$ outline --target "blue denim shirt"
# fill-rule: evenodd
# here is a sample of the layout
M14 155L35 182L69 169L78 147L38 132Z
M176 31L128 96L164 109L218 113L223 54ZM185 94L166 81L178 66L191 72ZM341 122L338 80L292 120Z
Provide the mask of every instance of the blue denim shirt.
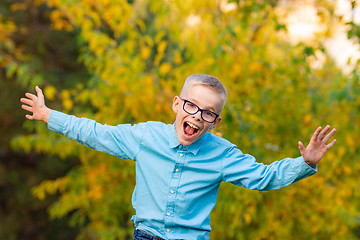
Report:
M255 190L271 190L280 188L314 174L317 169L307 166L302 157L294 158L288 158L266 165L256 162L254 157L243 153L233 144L208 132L197 141L189 146L184 146L179 143L174 125L157 122L147 122L134 125L124 124L113 126L99 124L92 120L68 115L52 110L48 124L48 128L93 149L111 154L123 159L131 159L136 161L136 186L133 193L132 202L136 215L132 218L137 228L152 235L167 239L209 239L210 225L210 213L215 205L218 191L221 181L229 182L242 187Z

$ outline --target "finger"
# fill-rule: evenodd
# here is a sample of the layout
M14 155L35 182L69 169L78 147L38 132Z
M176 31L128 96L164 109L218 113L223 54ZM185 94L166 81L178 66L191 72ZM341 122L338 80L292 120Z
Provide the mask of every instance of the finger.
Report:
M37 99L37 96L31 93L26 93L25 96L33 100L34 101L38 100Z
M29 106L25 105L22 105L22 109L27 110L25 111L33 112L33 108Z
M326 144L327 149L329 149L333 146L335 145L336 141L336 140L335 138L332 142L327 145Z
M301 155L302 153L302 156L305 150L305 148L302 142L300 141L299 140L298 145Z
M335 128L333 129L332 129L330 133L327 135L325 137L322 141L325 143L329 141L331 137L335 134L336 130Z
M316 141L320 132L322 128L321 126L317 128L312 137L310 141Z
M29 115L25 115L26 118L30 120L33 120L33 116Z
M20 101L25 104L27 104L31 106L33 106L33 101L29 99L25 98L21 98Z
M36 88L35 87L38 96L39 102L40 105L45 104L45 99L42 91L37 85Z
M318 140L322 140L330 128L330 125L327 125L320 133L317 138Z
M42 90L37 86L36 85L35 89L37 93L38 97L43 96Z

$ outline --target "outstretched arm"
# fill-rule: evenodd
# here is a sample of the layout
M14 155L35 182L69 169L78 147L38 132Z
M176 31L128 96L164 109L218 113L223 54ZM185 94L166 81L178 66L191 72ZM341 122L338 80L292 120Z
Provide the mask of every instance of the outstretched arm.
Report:
M50 130L63 135L84 145L99 151L108 153L123 159L135 159L136 154L140 151L140 144L145 131L148 126L147 124L137 124L133 126L129 124L120 124L116 126L111 126L104 124L100 124L93 120L85 118L80 118L59 112L46 107L42 91L39 87L35 87L36 94L28 93L25 94L26 98L22 98L19 100L23 103L22 108L33 114L27 114L26 117L31 120L38 120L46 122L49 130Z
M329 149L336 143L336 139L335 139L328 144L327 143L335 133L336 129L335 128L331 130L329 134L326 133L329 131L330 127L328 124L322 131L322 127L319 127L317 129L314 133L310 141L308 147L307 145L306 149L301 141L299 141L299 148L300 152L304 159L307 164L311 166L316 165L322 158L327 151Z
M47 123L49 119L50 114L52 110L47 107L46 107L45 103L44 96L41 89L37 86L36 85L35 91L36 89L37 96L31 93L27 93L24 95L28 98L21 98L20 101L25 104L28 104L26 105L22 105L22 108L32 113L32 115L27 114L25 118L32 120L38 120L43 121Z

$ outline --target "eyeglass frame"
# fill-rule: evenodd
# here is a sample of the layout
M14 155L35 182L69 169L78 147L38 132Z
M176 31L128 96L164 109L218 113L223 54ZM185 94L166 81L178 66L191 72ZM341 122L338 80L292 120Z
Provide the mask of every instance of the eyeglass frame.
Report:
M206 109L202 109L194 103L188 100L184 99L181 97L179 97L180 99L184 101L183 108L183 110L187 113L191 115L194 115L200 111L201 113L201 119L206 122L210 123L214 123L220 115L212 111ZM206 111L210 112L216 116L214 120L212 122L208 121L203 118L203 112ZM185 110L185 105L187 102L192 104L198 108L196 112L194 113L189 113L189 112Z

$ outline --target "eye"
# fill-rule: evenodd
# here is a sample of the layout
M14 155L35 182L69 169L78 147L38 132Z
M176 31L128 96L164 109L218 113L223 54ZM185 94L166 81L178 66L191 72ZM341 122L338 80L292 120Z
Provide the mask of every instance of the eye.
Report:
M192 108L196 108L196 105L194 103L188 102L187 101L187 105Z
M204 111L205 115L209 117L214 117L215 115L213 112L209 111Z

